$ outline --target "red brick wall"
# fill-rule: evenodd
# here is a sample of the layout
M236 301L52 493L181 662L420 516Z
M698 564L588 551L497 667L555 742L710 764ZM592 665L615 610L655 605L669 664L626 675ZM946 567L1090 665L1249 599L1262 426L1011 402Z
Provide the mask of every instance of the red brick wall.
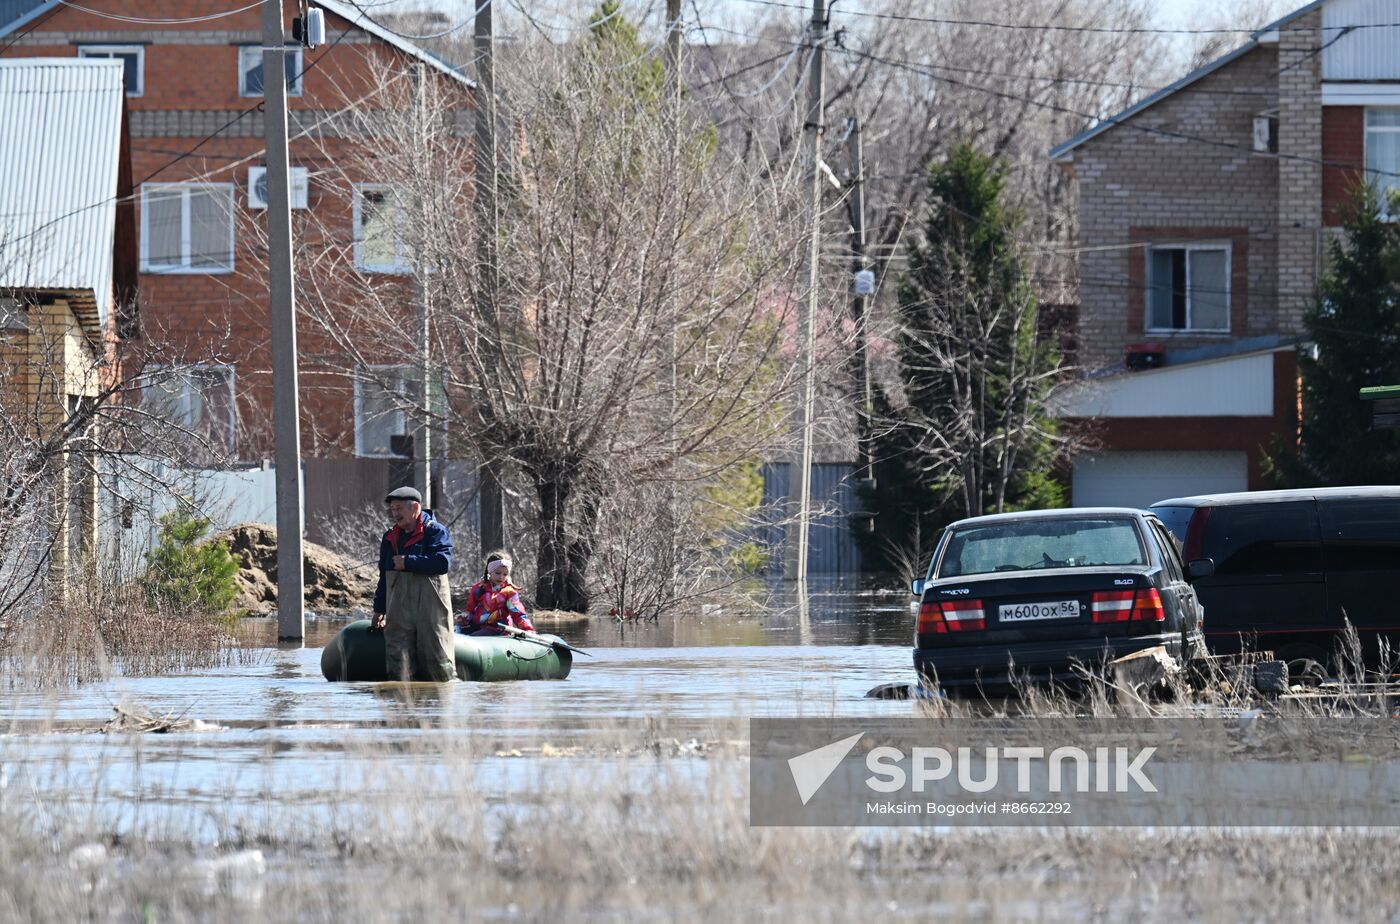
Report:
M140 299L148 350L191 360L233 363L240 427L239 455L254 459L271 453L271 386L265 250L252 227L264 223L263 212L246 208L248 166L263 164L261 137L228 137L245 132L227 131L219 137L132 136L131 171L136 187L136 226L139 230L140 183L177 182L198 178L233 184L236 207L234 272L215 274L140 274ZM238 94L238 45L262 28L259 8L200 24L129 24L100 18L63 5L39 21L5 52L8 56L77 56L76 33L83 43L135 44L134 34L156 31L167 37L144 46L143 96L128 98L128 112L234 112L260 106L261 100ZM327 137L292 142L291 163L310 169L310 210L293 212L294 239L307 257L324 257L325 248L348 248L353 239L351 184L377 180L354 141ZM302 311L298 321L303 445L307 453L344 454L354 451L353 382L343 373L352 363L336 339ZM393 85L407 90L407 82L391 79L406 72L413 59L383 42L334 44L349 23L328 13L327 44L307 54L302 96L288 99L291 110L334 110ZM171 19L219 13L235 5L222 0L85 0L82 6L106 12ZM454 108L471 108L470 91L465 85L429 68L426 72ZM377 276L369 283L401 292L405 322L411 311L410 293L400 277ZM374 338L353 333L368 361L375 361ZM170 44L168 34L184 32L202 43ZM334 276L334 266L318 259L318 272ZM370 103L386 107L403 98L396 95ZM288 30L296 6L283 3ZM299 263L298 273L308 272L311 258Z
M1322 175L1323 221L1326 226L1339 226L1354 185L1361 178L1365 160L1365 108L1357 106L1330 106L1323 108L1322 147L1322 159L1330 164L1345 165L1324 167Z
M1231 246L1230 314L1232 336L1240 337L1248 334L1249 244L1248 229L1236 227L1191 227L1187 226L1149 227L1133 227L1129 228L1129 239L1133 244L1142 245L1124 249L1129 284L1127 295L1129 308L1125 333L1131 342L1145 336L1148 245L1163 245L1201 241L1229 241ZM1183 331L1183 335L1200 336L1197 332Z

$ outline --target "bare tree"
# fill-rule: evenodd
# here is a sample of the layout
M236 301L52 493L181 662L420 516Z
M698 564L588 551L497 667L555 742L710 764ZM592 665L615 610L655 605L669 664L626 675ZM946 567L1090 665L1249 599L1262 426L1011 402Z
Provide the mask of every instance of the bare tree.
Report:
M320 259L337 262L338 274L316 273L305 294L308 311L348 358L347 374L362 375L373 365L410 365L417 346L405 320L415 290L426 301L444 406L431 410L455 443L454 452L514 463L535 496L537 545L536 605L585 610L589 602L588 572L604 507L619 487L655 482L701 484L716 473L777 445L785 433L783 404L792 380L780 348L788 334L797 257L793 189L781 171L762 177L720 148L704 116L687 108L673 121L645 85L651 59L586 42L518 48L497 72L512 142L502 196L497 299L482 300L476 225L469 207L472 163L467 142L451 113L459 103L431 91L357 116L371 166L393 192L375 203L381 217L363 225L359 242ZM364 274L366 247L401 257L402 276ZM348 288L328 281L335 276L354 280Z

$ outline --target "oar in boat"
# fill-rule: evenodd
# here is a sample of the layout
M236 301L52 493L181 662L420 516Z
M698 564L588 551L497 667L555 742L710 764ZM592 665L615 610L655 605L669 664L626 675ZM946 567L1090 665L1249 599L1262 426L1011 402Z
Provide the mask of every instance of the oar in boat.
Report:
M497 623L496 627L501 629L513 636L549 647L560 647L578 654L593 657L590 653L572 646L560 640L552 641L534 633L501 623Z

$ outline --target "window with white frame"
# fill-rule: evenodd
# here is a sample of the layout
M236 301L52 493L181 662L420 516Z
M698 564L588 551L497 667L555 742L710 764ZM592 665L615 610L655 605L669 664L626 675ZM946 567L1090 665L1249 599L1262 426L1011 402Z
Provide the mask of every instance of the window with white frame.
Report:
M144 47L140 45L83 45L78 48L78 57L83 58L106 59L117 60L123 63L125 95L129 97L139 97L143 95L144 69Z
M1382 193L1382 212L1391 219L1400 218L1400 214L1390 205L1390 195L1400 193L1400 108L1366 108L1366 126L1365 149L1368 175Z
M263 64L262 46L258 45L239 47L239 94L244 97L261 97L264 93ZM300 46L289 44L286 48L284 63L288 96L302 96L302 50Z
M415 367L406 365L386 365L382 366L361 366L355 379L355 453L361 457L384 458L394 457L392 437L410 434L416 426L414 410L419 404L418 376ZM441 424L447 405L443 380L439 374L430 375L430 402L433 418L432 439L435 446L441 446L446 434Z
M405 434L407 425L406 409L409 405L410 367L406 366L363 366L355 379L355 450L357 456L379 458L393 457L391 437Z
M230 453L234 450L237 419L234 386L234 366L215 364L167 367L154 370L144 378L142 393L142 408L151 416L181 429L208 448L223 453Z
M408 268L408 250L403 238L403 226L404 216L398 196L391 187L380 185L356 185L354 192L353 214L354 228L354 254L356 267L371 272L406 272Z
M1228 332L1230 328L1230 245L1217 243L1150 247L1148 251L1147 328L1152 331L1189 331Z
M234 228L234 200L232 184L222 183L181 184L177 183L147 183L142 186L141 203L141 270L154 273L225 273L233 270Z

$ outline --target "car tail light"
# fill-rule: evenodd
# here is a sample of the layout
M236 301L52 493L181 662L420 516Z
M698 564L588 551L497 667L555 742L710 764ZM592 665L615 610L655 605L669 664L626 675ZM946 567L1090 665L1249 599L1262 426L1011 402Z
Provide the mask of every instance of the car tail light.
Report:
M1159 592L1156 588L1145 588L1137 591L1133 608L1132 620L1137 621L1152 621L1161 622L1165 620L1165 612Z
M946 633L948 629L939 606L936 602L922 602L920 606L917 627L917 633L922 635L931 633L940 634Z
M1189 562L1202 557L1201 553L1207 523L1210 517L1212 507L1202 507L1194 510L1188 524L1182 547L1182 561Z
M1164 621L1165 613L1160 594L1156 588L1147 588L1134 591L1095 592L1091 604L1092 618L1094 623L1112 623L1134 621Z
M945 601L941 603L942 616L948 631L985 630L985 616L982 602L979 598L968 600Z
M1092 621L1098 623L1126 622L1131 618L1134 602L1135 591L1094 592L1091 603Z

